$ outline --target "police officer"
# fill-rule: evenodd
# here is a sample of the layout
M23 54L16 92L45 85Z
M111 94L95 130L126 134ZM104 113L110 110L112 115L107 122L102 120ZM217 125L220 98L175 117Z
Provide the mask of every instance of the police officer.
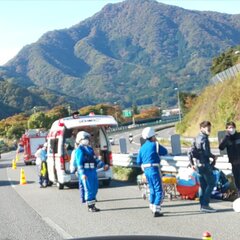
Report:
M156 141L155 133L154 128L148 127L143 129L142 133L142 137L146 140L140 149L137 160L137 164L141 166L146 176L149 185L150 193L149 198L150 204L150 208L154 215L152 216L157 217L162 216L160 205L162 201L163 196L163 192L162 183L160 172L160 155L167 155L167 150Z
M75 158L78 171L79 180L82 184L84 189L84 199L86 202L88 207L88 211L91 212L97 212L101 210L97 208L96 208L95 204L96 200L96 196L98 189L98 185L97 168L99 168L104 167L104 171L108 169L108 165L104 165L103 161L98 160L94 152L93 148L89 146L90 140L90 134L84 131L79 131L76 138L76 143L79 144L79 145L75 152ZM80 191L82 191L81 188Z

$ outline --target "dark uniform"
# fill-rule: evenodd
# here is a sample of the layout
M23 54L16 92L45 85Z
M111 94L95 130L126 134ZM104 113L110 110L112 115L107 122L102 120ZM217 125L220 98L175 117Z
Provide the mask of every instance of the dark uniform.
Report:
M196 138L195 140L196 148L199 149L199 156L197 160L196 165L199 177L200 186L201 186L199 194L201 209L207 207L208 209L212 190L215 185L215 178L213 172L213 167L210 162L210 158L216 159L215 158L215 156L211 153L210 149L210 145L209 141L208 136L207 134L201 132Z
M232 171L234 176L235 184L238 190L238 194L240 195L240 133L236 132L232 135L226 135L220 144L219 147L220 150L224 150L226 147L227 151L227 154L230 162L232 166Z

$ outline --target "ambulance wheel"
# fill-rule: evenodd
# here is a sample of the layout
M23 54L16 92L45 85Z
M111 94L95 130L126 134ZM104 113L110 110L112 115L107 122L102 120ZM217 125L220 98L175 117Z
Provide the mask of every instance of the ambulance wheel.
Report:
M64 188L64 184L62 184L58 182L57 181L57 186L59 190L65 189Z

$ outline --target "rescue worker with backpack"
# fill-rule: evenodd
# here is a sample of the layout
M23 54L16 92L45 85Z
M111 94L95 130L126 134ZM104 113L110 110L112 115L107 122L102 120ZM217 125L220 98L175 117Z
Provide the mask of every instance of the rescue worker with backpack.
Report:
M216 210L209 206L210 199L212 191L215 185L215 178L213 172L213 168L217 159L216 156L211 153L210 149L210 145L208 137L209 137L211 130L211 123L208 121L204 121L200 123L200 134L196 137L190 150L188 153L191 164L193 168L197 170L199 178L200 186L199 196L200 200L200 212L211 213L216 212ZM210 162L210 158L214 159Z
M156 141L155 133L154 128L148 127L143 129L142 133L142 137L146 140L140 149L137 159L137 164L140 165L143 170L148 182L150 193L149 195L150 209L153 213L153 217L158 217L163 216L163 212L162 214L160 205L162 201L163 197L163 190L161 177L160 170L160 155L167 155L167 149L162 146Z
M104 167L104 171L108 169L108 165L105 165L101 160L97 159L93 149L90 145L90 134L84 131L79 131L76 137L76 142L78 145L77 149L75 151L75 158L78 172L79 180L81 183L84 189L84 199L86 202L88 207L88 211L91 212L96 212L101 211L95 205L96 201L96 197L98 190L98 185L97 168L99 168ZM82 192L82 189L80 189L80 192Z

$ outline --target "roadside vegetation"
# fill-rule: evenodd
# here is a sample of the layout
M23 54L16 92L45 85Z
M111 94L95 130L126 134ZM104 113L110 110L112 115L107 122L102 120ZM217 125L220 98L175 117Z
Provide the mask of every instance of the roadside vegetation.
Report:
M199 131L199 123L205 120L211 121L212 125L212 132L211 136L216 137L219 130L225 130L225 123L228 121L235 121L238 126L240 126L240 73L237 78L233 79L233 78L217 84L206 87L200 95L191 99L188 111L182 111L186 114L181 123L176 124L176 129L178 133L184 136L192 137L196 136ZM240 46L238 46L229 49L213 59L211 69L212 76L231 67L236 64L240 63ZM181 109L182 107L184 110L183 101L181 98Z
M177 124L176 128L178 133L185 136L195 136L199 131L199 123L204 120L209 120L212 124L212 136L216 136L217 132L225 129L225 123L228 121L235 121L238 127L240 124L240 76L236 79L230 79L222 83L219 83L215 85L208 86L197 99L196 102L190 111L186 115L182 121L182 123Z
M8 144L12 145L14 141L18 141L26 129L49 129L54 121L61 118L66 117L70 115L70 109L65 106L57 106L50 110L43 110L39 108L34 108L32 113L27 112L14 115L0 121L0 138L3 143L3 145L7 147L0 147L0 151L5 151L4 148L8 149ZM96 104L98 105L87 106L79 109L80 115L87 115L92 112L97 115L111 115L116 118L119 124L128 123L126 122L132 123L132 118L130 117L126 118L122 116L122 110L120 105L102 104ZM160 112L157 107L150 107L145 109L139 110L137 106L134 106L135 120L147 118L159 117Z

